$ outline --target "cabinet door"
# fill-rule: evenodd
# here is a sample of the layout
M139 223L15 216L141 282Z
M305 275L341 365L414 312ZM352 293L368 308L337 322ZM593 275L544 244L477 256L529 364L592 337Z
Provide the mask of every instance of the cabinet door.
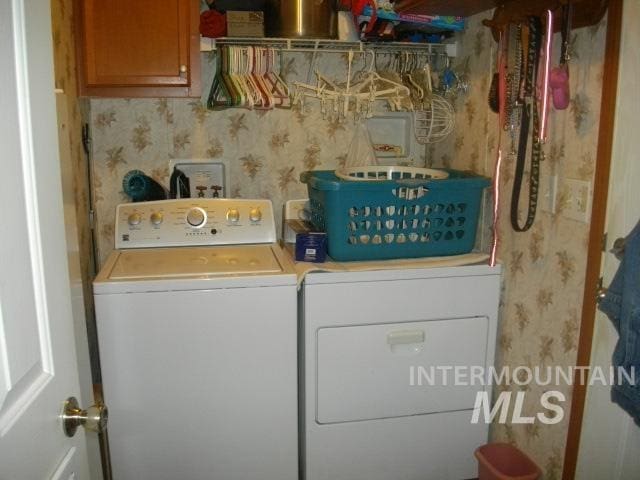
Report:
M198 30L199 4L197 0L137 0L133 2L125 0L86 0L78 2L82 24L82 94L103 96L185 96L198 94L199 78L199 39Z

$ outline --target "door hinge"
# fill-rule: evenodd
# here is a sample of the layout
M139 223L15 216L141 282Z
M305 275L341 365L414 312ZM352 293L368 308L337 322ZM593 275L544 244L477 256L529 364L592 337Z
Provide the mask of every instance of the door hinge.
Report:
M89 124L85 122L82 126L82 133L81 131L82 139L82 143L84 151L88 158L89 154L90 156L91 149L91 145L92 141L90 133Z
M596 302L599 303L604 299L607 293L607 289L603 285L603 278L604 277L600 276L597 282L596 297Z
M602 243L601 248L604 253L605 253L607 244L608 236L607 232L605 232L602 237Z
M94 210L89 210L88 215L89 225L91 230L94 230L95 228L95 214Z

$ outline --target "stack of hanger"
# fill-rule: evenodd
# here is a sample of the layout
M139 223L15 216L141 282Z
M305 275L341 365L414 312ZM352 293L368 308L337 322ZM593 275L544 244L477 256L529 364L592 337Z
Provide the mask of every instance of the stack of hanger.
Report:
M251 109L291 108L291 103L289 90L286 84L281 78L275 68L275 52L273 48L249 46L222 46L219 51L216 75L211 88L207 104L208 108L214 110L232 107L242 107Z
M369 52L372 56L370 67L361 73L358 80L352 83L352 68L354 52L349 50L346 82L342 84L334 82L316 70L316 85L299 82L294 82L295 89L292 102L304 108L304 98L314 98L319 99L323 116L339 121L344 121L351 111L355 117L363 117L368 118L373 115L373 105L376 100L387 100L391 111L402 110L402 101L410 96L410 90L403 84L383 77L373 70L375 59L375 52Z
M391 59L387 61L385 70L392 71L401 75L403 81L410 89L412 88L405 80L406 75L410 74L426 88L427 84L429 89L442 96L454 96L459 93L466 93L470 87L464 76L452 69L449 56L444 52L404 51L391 54Z
M316 85L294 82L293 104L304 106L305 98L320 99L322 117L343 122L351 112L355 119L370 118L374 113L374 102L382 100L387 102L391 111L415 111L414 131L417 141L422 144L440 141L450 134L453 129L455 121L455 114L451 103L444 98L434 93L432 85L432 72L429 59L433 55L428 53L424 62L419 58L425 54L417 52L403 52L392 54L385 67L379 69L376 51L368 51L371 58L370 64L352 77L351 73L354 53L349 51L346 81L342 84L334 82L316 70Z
M405 86L409 91L409 95L401 103L402 110L411 111L421 109L424 103L430 100L432 91L431 80L431 72L429 62L425 62L424 67L419 69L417 53L399 52L391 55L384 68L378 67L378 56L375 57L375 67L382 77L388 80L394 81Z
M414 131L417 142L422 144L438 142L447 137L453 130L455 123L455 112L450 102L442 96L434 93L433 82L434 78L443 88L445 84L438 74L433 72L431 67L432 63L437 66L438 54L428 54L423 61L421 52L399 52L394 55L380 74L386 78L403 84L410 90L410 96L403 101L404 110L415 111L414 126ZM448 57L444 54L446 61L442 70L443 76L449 69ZM450 86L437 92L446 93Z

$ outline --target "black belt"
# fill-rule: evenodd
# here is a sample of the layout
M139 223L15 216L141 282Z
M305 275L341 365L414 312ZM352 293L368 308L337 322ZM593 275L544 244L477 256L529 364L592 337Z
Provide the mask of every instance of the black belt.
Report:
M537 95L535 91L535 82L537 74L542 37L542 23L539 17L529 17L529 34L527 66L525 74L525 103L522 108L522 114L518 148L511 203L511 223L514 230L518 232L523 232L529 230L535 219L538 201L539 185L540 162L542 157L542 150L539 135L540 126ZM531 163L529 177L529 200L527 216L524 226L520 226L518 217L520 197L523 181L530 126L532 120L533 126L531 157Z

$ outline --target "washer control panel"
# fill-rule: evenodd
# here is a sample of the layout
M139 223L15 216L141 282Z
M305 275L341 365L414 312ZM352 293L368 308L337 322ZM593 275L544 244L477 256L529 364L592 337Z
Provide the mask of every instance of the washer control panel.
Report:
M211 199L180 199L121 204L116 209L115 246L119 249L178 246L247 244L252 243L276 243L276 228L271 200L259 199L233 199L213 198Z

